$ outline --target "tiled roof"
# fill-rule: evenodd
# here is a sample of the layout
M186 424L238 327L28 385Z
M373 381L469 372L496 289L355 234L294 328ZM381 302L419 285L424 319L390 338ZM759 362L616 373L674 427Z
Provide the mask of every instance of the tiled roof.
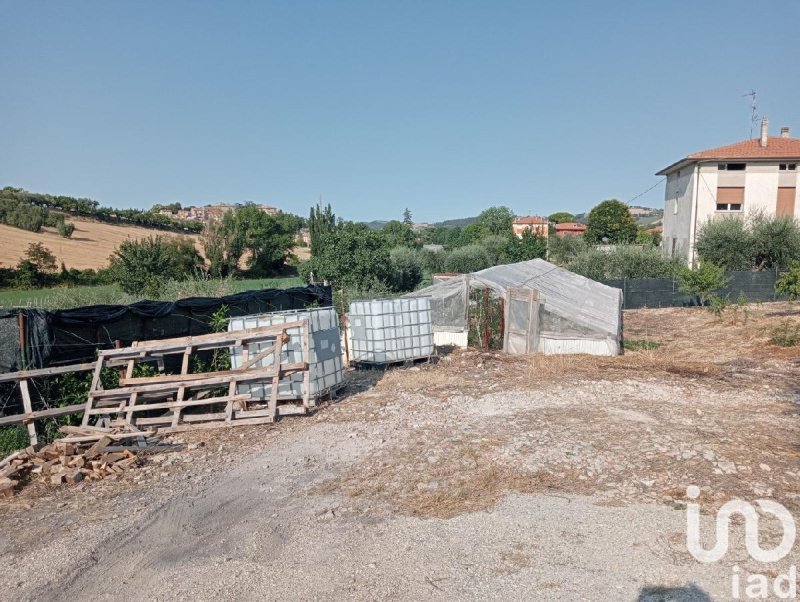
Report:
M781 136L768 136L767 147L761 147L759 138L746 140L727 145L693 153L660 171L657 175L664 175L681 166L686 165L698 160L731 160L800 159L800 138L785 138Z
M525 216L523 217L517 217L513 224L549 224L548 219L536 216Z
M800 158L800 138L785 138L778 136L769 136L766 147L761 147L759 139L752 139L739 142L729 145L715 148L688 155L688 159L763 159Z
M582 231L587 229L587 226L585 224L574 222L563 222L565 223L556 224L555 228L557 232L558 231L563 230L563 231L572 230L580 230Z

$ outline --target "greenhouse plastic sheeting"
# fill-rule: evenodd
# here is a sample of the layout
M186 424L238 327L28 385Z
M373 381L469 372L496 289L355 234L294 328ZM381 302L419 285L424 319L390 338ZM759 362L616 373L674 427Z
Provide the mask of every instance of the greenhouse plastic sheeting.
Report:
M468 317L469 289L489 288L505 300L509 289L529 289L537 291L540 305L540 333L542 342L539 350L544 352L544 341L548 341L547 350L581 348L580 341L587 341L585 348L587 353L597 353L598 348L609 354L618 354L621 328L622 291L583 277L541 259L497 266L444 281L406 296L431 296L434 330L463 331L467 329ZM552 345L556 340L571 341L571 345ZM606 341L605 345L597 345L588 341Z

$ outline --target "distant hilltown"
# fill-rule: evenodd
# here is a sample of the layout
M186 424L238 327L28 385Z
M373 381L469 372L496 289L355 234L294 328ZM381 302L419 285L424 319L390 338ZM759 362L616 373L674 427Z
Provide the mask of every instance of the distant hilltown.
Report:
M237 205L226 203L220 203L202 206L193 206L181 207L179 203L176 204L154 208L154 213L182 221L188 221L204 223L215 223L221 221L223 216L228 212L234 209ZM260 204L254 205L267 214L277 214L279 211L276 207Z

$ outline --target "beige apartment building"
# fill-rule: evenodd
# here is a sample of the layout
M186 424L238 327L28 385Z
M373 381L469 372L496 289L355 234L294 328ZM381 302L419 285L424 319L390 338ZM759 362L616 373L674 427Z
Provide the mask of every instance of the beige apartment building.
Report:
M781 128L780 136L769 136L768 121L763 119L759 137L691 154L656 173L666 177L665 202L663 225L663 247L666 254L683 256L691 266L695 261L695 243L699 229L709 220L727 216L743 216L750 211L761 211L769 215L797 217L800 200L798 193L798 167L800 163L800 139L791 138L788 126Z

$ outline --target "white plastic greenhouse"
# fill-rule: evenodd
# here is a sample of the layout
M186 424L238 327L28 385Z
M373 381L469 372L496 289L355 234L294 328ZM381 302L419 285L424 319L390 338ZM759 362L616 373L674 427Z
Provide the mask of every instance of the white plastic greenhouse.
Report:
M435 344L460 344L465 347L469 325L470 289L489 289L504 300L505 314L504 350L512 354L539 352L550 354L582 353L596 355L618 355L621 349L622 315L622 291L596 282L540 259L498 266L470 274L462 274L405 296L410 297L426 296L431 298Z

